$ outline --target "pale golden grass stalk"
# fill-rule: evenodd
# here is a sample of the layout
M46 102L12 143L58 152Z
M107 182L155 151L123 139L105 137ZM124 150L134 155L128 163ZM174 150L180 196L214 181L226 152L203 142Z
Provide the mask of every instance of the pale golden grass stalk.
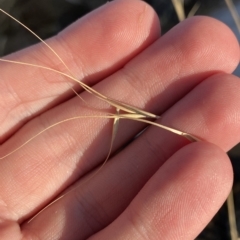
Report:
M232 16L237 27L239 32L240 32L240 18L235 6L232 0L225 0L225 2Z
M178 19L180 22L187 18L195 15L200 6L200 2L197 1L192 8L188 14L186 15L184 8L184 0L172 0L172 3L174 7L176 13L178 17Z
M111 114L111 118L113 118L116 120L113 122L117 123L120 118L131 119L137 121L143 122L159 127L172 132L179 135L183 136L192 141L199 141L199 139L192 135L160 124L158 123L152 122L146 119L157 119L161 117L151 113L138 108L107 97L92 88L86 84L80 81L75 77L73 75L70 70L58 54L54 51L55 50L51 47L42 39L31 30L15 18L3 10L1 8L0 10L2 12L20 24L29 31L35 36L43 43L47 46L52 53L62 62L71 75L65 73L51 68L39 65L28 63L3 59L0 58L0 61L5 62L23 65L27 65L27 66L40 68L60 74L74 81L79 83L82 88L89 93L101 100L106 102L110 105L116 109L117 115ZM32 137L30 141L48 129L53 127L66 121L67 120L62 121L54 124L50 126L33 137ZM126 113L123 114L119 114L120 109L121 110ZM8 156L17 150L16 149L8 154ZM21 146L18 149L27 144L26 143ZM109 115L104 117L109 118ZM115 123L114 126L118 126ZM113 132L116 132L115 128ZM0 159L7 157L5 156ZM76 93L74 89L72 90ZM95 117L97 116L92 116Z
M186 17L184 7L184 0L172 0L172 3L174 7L176 13L178 17L179 21L183 21L185 18L186 20Z
M194 16L198 10L201 4L201 3L197 1L194 5L190 11L187 16L188 17Z
M9 60L0 58L0 61L15 64L25 65L26 66L44 69L45 70L54 72L64 76L76 82L87 92L91 94L100 100L107 103L115 109L115 114L110 113L99 115L82 116L78 116L66 119L55 123L44 129L29 139L21 145L4 156L1 156L0 159L4 159L17 151L26 145L31 141L46 131L60 124L71 121L84 118L98 118L113 119L113 123L111 140L110 144L109 151L104 162L101 166L90 178L96 175L104 165L110 157L113 145L115 139L117 134L118 126L120 119L126 119L141 122L155 126L166 130L176 134L184 137L191 141L199 141L198 138L190 134L163 125L149 120L155 120L161 117L151 113L143 110L133 106L127 104L114 99L109 98L92 88L86 84L80 81L73 75L68 67L61 58L55 51L52 47L51 47L42 39L31 30L15 18L3 10L1 8L0 10L2 12L21 25L41 41L61 62L65 67L69 74L44 66L23 62ZM56 199L37 214L34 218L41 212L48 207L63 197L71 191L73 191L79 185L67 192ZM78 94L73 88L71 88L76 95L77 95L87 104Z
M235 210L234 203L233 191L231 191L227 200L228 214L229 219L230 231L231 239L234 240L238 240L238 234L236 220Z
M117 134L118 126L120 119L128 119L141 122L155 126L185 137L191 141L199 141L199 139L192 135L151 121L149 119L155 120L159 118L159 116L127 104L118 101L107 97L82 82L78 81L74 76L68 67L57 53L47 43L31 30L19 21L3 10L1 8L0 11L2 12L17 22L30 32L49 48L52 52L61 62L65 67L69 74L44 66L37 65L29 63L20 62L4 59L0 59L0 61L17 64L26 65L30 67L33 67L45 69L47 71L52 71L62 75L72 80L73 81L78 82L83 89L99 99L106 102L110 105L115 108L116 112L115 114L109 113L100 115L82 116L78 116L63 120L59 122L55 123L41 131L18 147L9 153L4 156L0 157L2 159L9 156L18 150L26 145L31 141L46 131L60 124L70 121L86 118L113 119L113 123L111 140L110 144L109 151L104 162L101 166L90 178L94 177L100 170L108 160L111 154L113 144ZM234 208L233 195L232 190L227 201L231 236L232 240L238 240L238 235L236 225L236 220ZM175 10L180 21L184 20L186 16L184 9L184 0L172 0ZM239 17L233 4L231 0L225 0L226 3L232 15L237 26L240 32L240 22ZM34 218L41 212L48 207L63 197L71 191L73 191L78 185L77 186L59 197L49 204L30 220L30 221ZM196 3L187 16L187 17L195 15L195 14L201 4ZM72 87L73 92L81 98L84 103L87 104L78 94ZM123 113L119 113L121 109Z

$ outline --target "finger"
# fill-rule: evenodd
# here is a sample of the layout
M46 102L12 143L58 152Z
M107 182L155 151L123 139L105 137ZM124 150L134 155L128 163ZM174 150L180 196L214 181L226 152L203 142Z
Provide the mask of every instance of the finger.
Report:
M238 108L240 101L238 89L240 88L239 78L233 75L229 75L220 73L222 74L217 74L210 77L200 84L187 95L177 103L162 117L161 122L177 129L179 128L185 131L200 137L200 139L213 143L217 145L227 152L240 141L240 124L239 126L240 114ZM170 144L171 140L165 142ZM189 124L190 121L196 124Z
M92 234L104 228L122 213L122 212L156 171L165 163L168 158L187 143L181 138L162 130L152 127L145 131L142 135L113 158L101 171L101 172L87 183L83 179L83 184L79 181L79 185L75 190L46 209L29 224L25 227L31 232L41 229L44 233L54 231L52 228L54 222L62 221L63 218L72 217L68 226L71 230L68 232L74 232L82 225L81 235L83 239ZM171 109L164 114L163 120L167 119L170 123L176 119L168 118L168 116L175 116L174 113L180 108L181 112L189 121L180 121L182 128L189 127L199 132L193 132L202 138L220 143L219 138L224 139L221 143L223 147L227 142L224 138L224 133L234 130L238 131L237 120L234 126L232 121L229 122L237 112L237 101L240 102L239 93L234 89L238 89L239 80L233 76L220 75L218 74L201 83L188 95L178 103L184 107L184 109L180 107ZM191 116L195 109L197 117L198 115L198 110L205 119L202 118L199 120L207 125L199 124L199 121L191 121ZM219 133L217 128L210 129L215 117L216 125L220 123L225 131ZM199 96L207 102L207 106L196 106L199 102L195 100ZM229 142L233 142L235 138L234 134L228 135ZM42 224L43 220L51 214L52 218ZM222 108L224 101L228 102L228 108ZM221 109L223 117L215 116ZM204 129L209 128L209 132L205 131L198 127L199 125ZM59 212L55 215L52 215L53 212ZM214 93L210 90L214 88ZM214 109L214 111L209 111L209 109ZM188 103L188 107L184 106Z
M195 143L187 146L176 153L157 172L148 182L119 218L99 233L95 234L91 239L144 239L194 239L206 225L221 206L228 195L232 185L232 170L230 162L226 154L221 150L215 146L207 143Z
M100 185L106 183L106 178L97 175L98 180L93 183L91 187L95 185L94 191L88 187L83 186L80 193L71 198L66 197L63 205L59 202L53 205L28 224L23 225L23 233L29 235L36 235L41 238L48 240L50 232L52 237L61 235L64 239L85 239L100 230L105 229L93 236L93 239L106 239L106 236L111 239L157 239L164 236L164 239L171 239L179 235L182 237L177 239L193 239L212 217L221 205L226 197L230 189L232 181L232 172L230 163L226 155L219 149L211 144L203 143L198 143L189 145L182 149L170 158L147 183L123 214L121 213L127 205L124 203L129 194L128 190L123 187L126 182L132 182L131 175L128 168L120 168L120 173L125 172L124 178L117 172L109 172L107 185L112 187L99 189ZM110 224L114 219L107 219L109 216L121 214L112 224ZM119 174L119 180L116 186L115 176ZM105 189L110 191L107 195L101 194ZM116 200L109 204L109 199ZM151 154L147 160L151 162ZM120 207L122 211L115 211ZM142 181L141 176L137 180ZM169 222L171 222L171 228L169 228ZM111 225L105 228L107 223ZM104 208L105 201L108 202Z
M57 127L36 139L11 157L1 161L0 169L4 172L0 176L2 184L2 194L10 209L20 218L27 217L41 207L65 187L88 171L106 157L111 133L110 124L98 120L92 119L87 121L80 121L73 124L67 124ZM183 95L198 82L203 80L205 76L217 71L232 71L239 56L236 54L238 47L235 38L226 27L217 21L204 18L195 18L180 25L165 36L164 44L161 44L161 39L139 56L143 56L151 62L163 62L163 69L158 68L158 78L157 74L157 68L152 69L152 65L148 65L148 70L150 77L148 82L150 87L149 94L145 94L147 88L136 85L131 88L128 81L121 81L126 78L122 71L105 80L97 87L102 92L109 90L109 95L126 102L138 102L139 107L145 107L150 110L158 107L160 112L171 105L173 100L177 101ZM89 110L75 107L79 99L74 99L32 122L2 148L2 154L7 153L13 148L19 146L19 137L24 142L43 128L54 122L68 117L89 114ZM133 136L139 128L127 123L120 130L115 146L118 147ZM182 60L189 55L199 57L194 61L199 64L188 65ZM218 49L224 49L226 58L221 62L221 57L216 64L214 60L218 58ZM138 78L144 87L145 77L141 78L142 65L140 65ZM226 42L224 37L227 31L231 48L226 48ZM163 86L158 82L164 76L170 80ZM186 31L186 34L182 34L180 38L174 38L174 30L178 33ZM207 35L209 25L213 30L211 36ZM168 43L175 46L176 52L169 48ZM182 71L177 75L176 69L184 68L186 72ZM20 203L26 200L30 203L26 206ZM201 34L194 29L198 27L202 30ZM19 199L12 198L16 193ZM165 92L171 93L171 99ZM176 151L180 144L175 144ZM131 66L136 70L138 65ZM196 49L194 55L191 49ZM206 53L199 58L200 53ZM136 64L141 64L135 59ZM93 101L90 97L86 100ZM166 67L170 61L169 68ZM138 91L139 94L132 94ZM158 47L158 53L155 52Z
M160 33L158 19L156 15L152 9L142 1L130 0L132 1L121 0L106 4L101 8L89 14L66 29L56 37L47 40L47 42L62 58L76 78L90 85L94 84L123 66L126 62L137 54L158 38ZM71 97L74 93L69 90L68 79L48 71L36 68L4 63L1 62L0 96L5 96L1 99L0 112L1 131L0 131L1 141L4 141L7 137L31 118L69 98L69 92ZM43 65L70 74L55 55L46 47L40 44L7 57L11 59L36 64ZM78 84L74 83L78 88Z

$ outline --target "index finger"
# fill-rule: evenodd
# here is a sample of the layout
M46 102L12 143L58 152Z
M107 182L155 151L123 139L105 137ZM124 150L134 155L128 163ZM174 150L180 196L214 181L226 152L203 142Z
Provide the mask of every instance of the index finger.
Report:
M160 33L158 19L152 9L143 2L134 0L119 0L107 4L76 22L61 33L55 37L46 41L61 57L73 73L79 80L92 85L119 69L130 59L140 52L159 37ZM0 122L2 123L0 133L0 141L2 142L27 121L35 116L69 98L73 92L69 91L69 85L65 83L69 80L53 73L41 69L10 64L2 63L0 65L1 76L0 85L0 95L4 96L1 101L0 110ZM9 56L8 59L26 62L45 66L56 69L60 71L67 72L64 66L50 50L40 44Z

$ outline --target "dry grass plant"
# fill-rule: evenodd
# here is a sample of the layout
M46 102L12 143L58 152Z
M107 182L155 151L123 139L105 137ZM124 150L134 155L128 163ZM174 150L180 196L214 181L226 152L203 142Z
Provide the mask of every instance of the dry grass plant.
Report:
M239 32L240 32L240 18L235 6L232 0L225 0L225 2L232 16L237 27Z
M101 114L81 116L78 116L66 119L55 123L44 129L29 139L18 147L7 154L0 157L0 160L5 158L11 155L26 145L40 135L54 127L58 125L63 124L67 122L79 119L95 118L104 119L102 118L113 120L112 127L112 132L110 144L108 153L105 160L100 167L87 181L95 176L106 163L109 158L111 154L113 144L117 134L118 126L120 119L126 119L141 122L164 129L171 132L184 137L193 142L201 140L190 134L160 124L153 121L161 117L154 114L130 105L108 97L102 94L76 78L65 63L52 47L51 47L42 39L26 26L2 9L0 9L1 12L9 17L18 23L41 41L55 56L64 66L68 73L62 72L55 69L44 66L23 62L14 61L3 58L0 58L1 62L28 66L29 67L39 68L57 73L71 80L76 82L87 92L100 100L105 102L109 104L113 109L114 107L115 114L111 113L112 112ZM76 186L56 199L34 216L30 221L38 215L42 211L67 194L71 191L75 190L78 186ZM87 105L89 105L85 100L81 98L75 90L69 85L69 86L76 95ZM88 106L94 109L96 108L92 106Z
M185 13L184 6L184 0L172 0L172 3L174 7L176 13L179 21L182 21L187 18L195 15L200 6L200 2L197 1L191 9L188 14Z
M107 103L114 108L115 114L112 113L91 115L87 116L78 116L67 119L57 122L43 130L38 133L25 142L21 145L4 156L1 156L0 159L6 158L26 145L37 137L42 134L46 131L60 124L64 124L64 123L78 119L85 118L103 118L111 120L112 118L112 132L110 144L108 153L105 160L101 166L91 177L91 178L95 176L106 163L109 158L111 154L112 148L114 141L117 136L118 124L121 119L127 119L140 122L158 127L182 136L186 138L190 141L201 141L197 137L179 130L168 127L155 122L153 121L161 117L154 114L135 107L108 97L95 90L89 86L84 83L80 81L73 75L68 67L57 53L42 39L27 27L8 13L1 9L0 11L8 16L21 25L30 32L36 37L55 55L57 59L61 61L68 73L63 72L44 66L32 64L30 63L13 61L1 58L0 57L0 61L15 64L23 65L36 68L40 68L45 70L54 72L64 76L69 79L76 82L87 92L91 94L98 99ZM227 202L229 214L229 218L231 237L232 240L239 240L236 225L236 220L234 208L233 193L231 192ZM172 0L172 3L177 14L179 21L182 21L186 18L195 15L200 5L198 1L186 16L184 9L184 0ZM240 32L240 19L232 1L233 0L225 0L226 3L232 15L237 26ZM55 202L70 192L68 191L59 197L51 203L45 208L41 212ZM69 86L72 90L84 103L88 105L88 103L78 95L78 93ZM79 186L77 186L69 191L72 191ZM38 214L33 217L36 217L39 213Z
M230 232L231 240L236 240L240 239L238 237L237 225L236 222L236 218L234 202L233 191L231 191L228 197L227 201L228 215L230 228Z

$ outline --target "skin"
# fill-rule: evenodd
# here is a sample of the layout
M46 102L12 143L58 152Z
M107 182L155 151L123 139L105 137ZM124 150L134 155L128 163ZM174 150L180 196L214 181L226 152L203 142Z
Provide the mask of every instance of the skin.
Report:
M192 143L181 137L155 127L150 127L139 137L133 141L129 141L144 125L130 121L121 120L119 128L114 144L113 151L124 148L112 157L97 175L86 182L86 177L103 161L108 152L111 137L112 121L101 119L89 119L77 120L59 125L41 135L21 149L0 161L0 235L2 240L17 239L71 240L78 239L125 239L194 239L208 223L226 199L231 189L233 176L230 162L225 152L234 146L240 140L239 79L231 74L239 63L239 45L231 30L221 22L207 17L194 17L182 22L160 38L160 25L154 11L142 1L134 0L118 0L109 3L76 22L57 36L47 41L63 59L77 78L95 88L103 94L162 116L158 122L194 135L204 141ZM61 120L75 116L96 114L96 110L86 105L69 90L68 79L40 69L10 64L1 63L0 95L1 99L0 108L1 156L5 155L48 126ZM9 59L44 65L63 71L67 71L50 52L40 44L8 56ZM108 106L92 96L82 91L76 83L71 83L89 105L106 110ZM66 191L74 185L78 187L43 211L33 219L31 218L52 201L63 191Z

